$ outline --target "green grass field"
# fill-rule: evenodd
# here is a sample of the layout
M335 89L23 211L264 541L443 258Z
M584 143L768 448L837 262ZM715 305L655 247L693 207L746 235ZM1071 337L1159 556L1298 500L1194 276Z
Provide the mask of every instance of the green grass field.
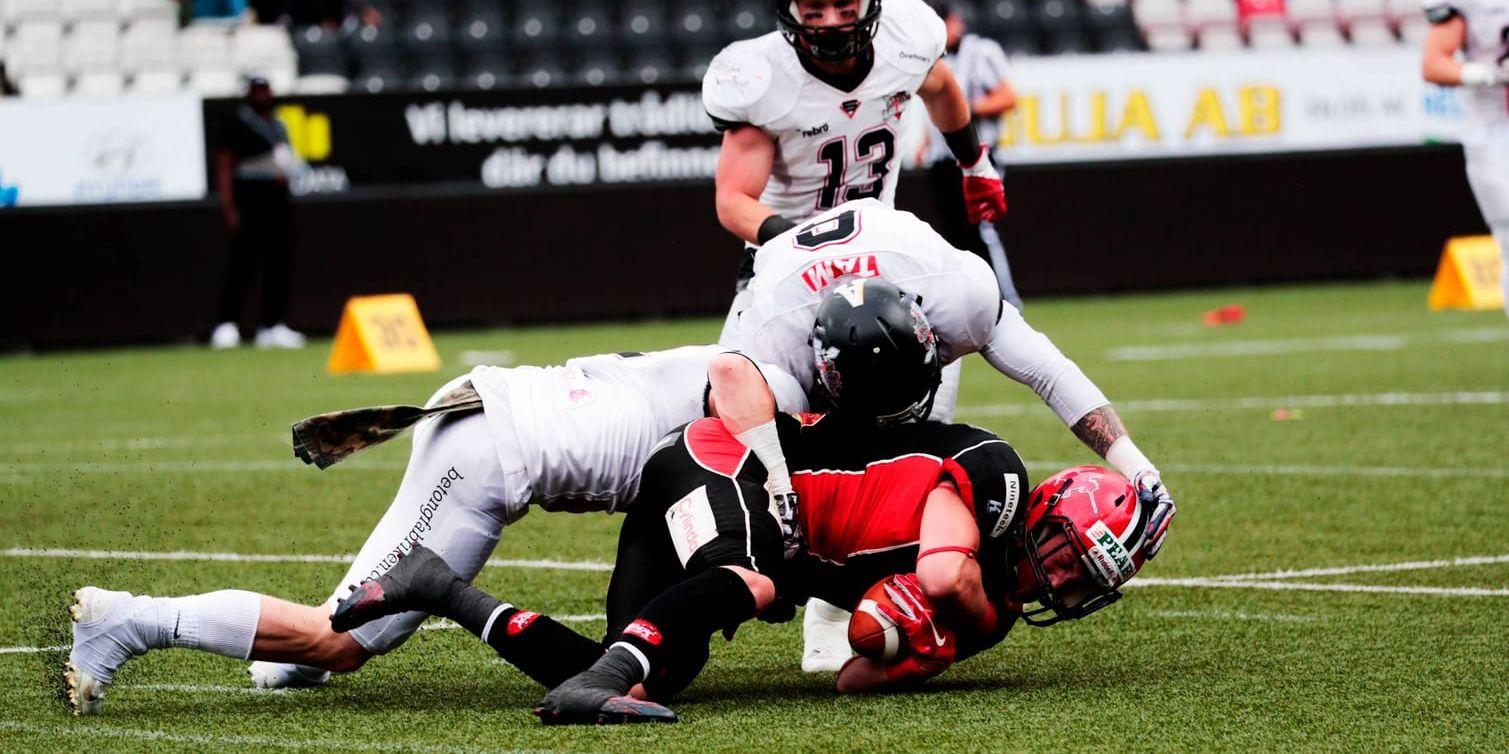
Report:
M123 669L100 718L73 719L57 694L68 628L69 592L84 583L170 596L236 586L315 603L325 598L345 567L286 556L353 553L387 505L407 457L403 440L324 473L296 463L287 446L290 421L331 408L421 400L463 366L464 351L510 352L517 363L553 363L572 355L703 342L717 333L712 321L439 334L442 373L399 377L329 377L323 370L328 340L296 353L165 348L0 357L0 532L0 700L0 740L6 751L349 750L753 751L1250 750L1509 751L1509 326L1501 312L1427 314L1423 281L1031 302L1026 314L1108 391L1146 452L1162 466L1181 509L1167 548L1120 604L1079 624L1015 631L1000 648L960 665L919 693L840 699L828 679L799 672L799 624L746 626L732 644L716 639L711 664L678 705L681 725L598 729L543 729L528 712L542 691L461 630L424 631L402 649L316 691L251 692L242 663L181 650L152 653ZM1008 437L1039 478L1064 465L1095 460L1034 397L971 357L958 416ZM504 533L498 558L610 561L618 518L534 513ZM508 600L555 614L600 614L606 572L493 566L478 581ZM1245 324L1207 329L1200 312L1235 302L1247 307ZM204 559L193 552L278 556L262 561ZM186 559L126 557L182 551ZM1328 571L1255 577L1292 568Z

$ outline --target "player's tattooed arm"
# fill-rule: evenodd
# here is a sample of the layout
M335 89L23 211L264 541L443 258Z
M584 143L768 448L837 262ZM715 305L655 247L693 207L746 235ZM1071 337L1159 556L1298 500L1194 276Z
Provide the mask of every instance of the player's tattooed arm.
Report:
M1073 433L1087 446L1099 455L1105 457L1111 446L1119 439L1127 434L1124 426L1115 410L1109 404L1091 411L1078 421L1072 428Z

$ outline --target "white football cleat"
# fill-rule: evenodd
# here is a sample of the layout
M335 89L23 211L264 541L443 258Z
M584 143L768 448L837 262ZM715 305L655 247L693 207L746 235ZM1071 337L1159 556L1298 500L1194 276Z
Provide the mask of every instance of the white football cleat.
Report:
M86 586L74 592L75 603L70 607L73 641L65 675L70 701L75 715L97 714L100 710L104 696L119 667L134 656L145 653L147 645L137 633L137 626L132 619L135 611L135 597L128 592L112 591Z
M296 349L304 348L306 341L305 336L281 323L272 326L260 329L256 336L256 347L261 348Z
M221 350L234 348L240 345L241 337L238 327L236 323L227 321L219 324L212 332L210 339L210 345L212 349Z
M837 672L853 655L848 636L849 612L816 598L809 598L804 612L803 627L804 649L801 666L806 673Z
M287 663L255 661L249 664L247 670L254 687L264 689L305 688L323 685L329 680L331 672L309 666Z

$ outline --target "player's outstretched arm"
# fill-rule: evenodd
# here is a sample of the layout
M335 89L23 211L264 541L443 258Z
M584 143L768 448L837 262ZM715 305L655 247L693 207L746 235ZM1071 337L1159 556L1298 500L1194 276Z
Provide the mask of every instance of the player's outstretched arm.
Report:
M744 125L725 130L715 177L715 207L720 224L735 235L752 244L762 244L770 238L793 226L792 222L781 217L758 200L772 172L776 148L774 140L760 128Z
M1074 362L1066 357L1046 336L1032 328L1009 303L1004 303L996 326L981 353L990 364L1003 374L1032 388L1084 444L1099 455L1136 486L1148 517L1147 536L1144 551L1149 559L1157 554L1175 510L1173 501L1155 465L1134 444L1117 413L1103 393Z

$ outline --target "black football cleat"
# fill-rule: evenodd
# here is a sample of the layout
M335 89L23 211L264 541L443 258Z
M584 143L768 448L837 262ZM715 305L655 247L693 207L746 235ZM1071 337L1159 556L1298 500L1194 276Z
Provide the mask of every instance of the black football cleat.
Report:
M651 723L677 723L677 715L668 708L658 704L624 695L609 697L600 702L590 702L586 700L560 699L553 702L547 699L534 709L534 714L546 725L613 725Z
M456 586L465 583L436 553L420 545L415 545L410 552L400 558L397 564L376 580L367 581L353 588L352 592L338 603L330 618L332 627L337 632L346 632L380 618L414 610L435 613L435 609Z

